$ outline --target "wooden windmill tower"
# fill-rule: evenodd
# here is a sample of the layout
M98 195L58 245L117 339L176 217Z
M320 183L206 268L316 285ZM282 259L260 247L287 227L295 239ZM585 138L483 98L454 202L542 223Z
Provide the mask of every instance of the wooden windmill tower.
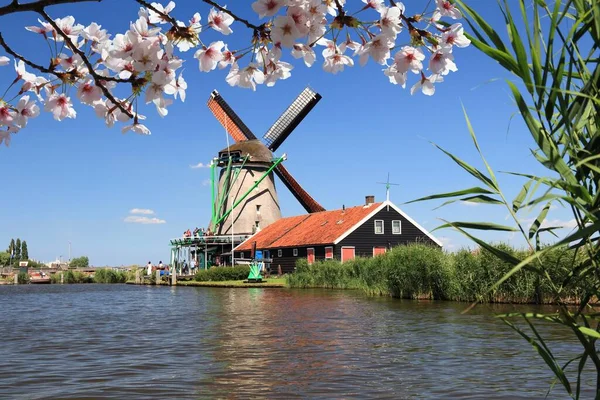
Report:
M287 155L275 158L273 154L322 97L307 87L273 124L263 137L265 144L257 138L224 100L216 90L212 92L207 106L235 141L233 145L221 150L212 164L212 180L213 206L211 224L212 231L218 235L227 235L232 233L232 228L236 235L249 235L267 226L281 217L281 213L273 175L276 174L295 197L309 213L324 211L323 207L312 198L299 184L282 164ZM215 167L220 168L217 185Z

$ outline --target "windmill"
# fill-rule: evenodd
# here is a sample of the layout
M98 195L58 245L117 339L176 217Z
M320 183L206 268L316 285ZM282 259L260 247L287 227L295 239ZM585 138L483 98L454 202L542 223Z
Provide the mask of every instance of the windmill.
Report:
M212 92L208 102L208 107L216 118L235 141L235 143L220 151L218 157L212 162L213 204L211 227L216 234L231 234L235 226L235 234L251 234L277 220L281 215L273 174L277 175L308 213L312 213L326 210L308 194L283 165L286 155L277 158L272 155L319 101L322 96L307 87L301 93L267 131L263 137L264 143L256 137L216 90ZM215 167L220 168L217 190L215 194Z

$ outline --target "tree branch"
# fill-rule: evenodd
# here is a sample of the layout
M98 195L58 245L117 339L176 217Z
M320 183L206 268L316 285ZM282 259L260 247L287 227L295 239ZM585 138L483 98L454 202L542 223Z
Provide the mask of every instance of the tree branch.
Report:
M13 0L10 4L2 7L0 7L0 16L19 12L34 11L39 11L44 9L44 7L71 3L92 2L100 2L103 0L38 0L38 1L21 4L16 0Z
M88 69L89 74L93 77L96 86L100 88L106 98L116 105L120 110L130 118L134 118L134 115L121 104L104 85L103 81L111 80L119 82L132 82L129 80L125 80L101 76L102 75L97 74L93 66L83 51L77 48L69 36L62 31L52 18L49 17L45 10L41 9L36 11L55 29L55 31L62 36L65 42L72 51L80 56Z
M251 23L249 21L239 17L229 10L211 0L200 0L203 2L212 6L225 13L229 15L237 21L256 31L259 31L264 29L264 25L262 25L258 26Z
M0 46L2 46L7 53L18 59L23 61L27 65L44 73L54 73L51 69L41 66L32 62L28 60L24 57L12 50L5 41L1 32L0 33Z
M162 16L170 23L175 27L179 27L178 26L176 19L165 13L158 10L151 4L143 0L133 0L140 4Z

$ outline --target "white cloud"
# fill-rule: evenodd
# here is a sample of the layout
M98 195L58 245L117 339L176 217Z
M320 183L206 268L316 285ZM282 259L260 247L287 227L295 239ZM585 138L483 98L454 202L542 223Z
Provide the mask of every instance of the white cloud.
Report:
M129 211L132 214L137 214L150 215L154 214L154 211L150 209L145 209L135 208Z
M211 184L211 180L210 180L206 179L208 180L203 180L202 182L202 186L209 186Z
M210 167L210 164L206 164L201 162L199 163L194 165L190 165L190 168L195 169L203 168L207 168Z
M163 224L167 222L165 220L154 217L150 218L151 217L141 216L132 216L125 217L124 222L130 223L147 224Z
M461 204L466 206L475 207L480 205L481 203L469 201L461 201Z
M456 245L454 244L452 239L448 237L438 237L438 238L442 243L444 247L444 249L449 250L456 248Z
M559 227L567 229L572 229L577 227L577 223L575 219L568 220L554 219L546 219L541 223L541 228L554 227ZM523 219L521 222L527 226L527 227L531 227L536 218L529 218L527 219Z

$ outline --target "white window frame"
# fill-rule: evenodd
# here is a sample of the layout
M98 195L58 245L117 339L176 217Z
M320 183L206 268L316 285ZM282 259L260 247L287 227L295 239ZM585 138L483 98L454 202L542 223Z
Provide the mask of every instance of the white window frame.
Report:
M384 220L375 220L374 223L374 233L379 235L383 235L385 231L384 228ZM381 232L377 232L377 223L380 222L381 222Z
M396 235L400 235L402 231L402 227L401 220L393 220L392 223L392 234ZM394 229L394 223L398 222L398 232L395 232Z
M345 248L349 248L353 249L354 257L353 259L356 258L356 251L355 246L342 246L341 249L341 254L340 252L341 260L342 262L347 261L343 259L343 251Z
M329 246L325 247L325 259L333 259L334 257L333 246ZM327 250L330 249L331 249L331 257L327 257Z
M282 249L278 249L278 254L277 252L278 256L278 257L282 257Z
M244 252L241 252L240 254L240 258L243 259L244 257Z
M296 257L298 256L298 250L299 249L295 248L293 250L293 256Z

